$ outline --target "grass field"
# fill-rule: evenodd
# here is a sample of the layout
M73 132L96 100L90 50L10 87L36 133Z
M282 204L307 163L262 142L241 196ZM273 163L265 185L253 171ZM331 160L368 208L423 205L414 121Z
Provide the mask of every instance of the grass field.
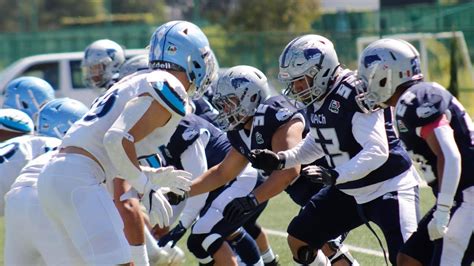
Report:
M281 265L293 265L292 256L287 246L285 234L287 225L291 219L298 212L298 208L289 198L284 192L282 194L271 200L267 208L264 212L259 221L264 228L269 230L269 237L273 249L280 257ZM384 261L381 250L374 235L364 226L351 231L344 244L350 245L351 252L361 265L384 265ZM421 191L421 205L422 213L424 213L433 205L434 201L431 190L424 187ZM197 262L187 250L185 246L185 241L181 240L178 244L186 253L187 258L186 265L197 265ZM0 256L0 265L4 265L3 260L3 245L4 239L3 234L4 230L3 217L0 221L0 232L2 232L2 236L0 240L0 245L2 252ZM374 224L373 227L385 245L382 234Z

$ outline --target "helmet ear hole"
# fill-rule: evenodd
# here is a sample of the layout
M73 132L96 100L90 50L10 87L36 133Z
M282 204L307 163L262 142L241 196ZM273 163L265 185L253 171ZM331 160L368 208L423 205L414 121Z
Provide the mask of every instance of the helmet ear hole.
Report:
M327 77L329 75L330 69L328 68L325 72L322 77Z
M257 94L255 94L251 96L250 100L251 102L255 102L257 98Z
M21 102L23 108L26 109L28 109L28 103L27 103L24 101Z
M379 86L381 87L385 87L387 80L387 78L384 78L379 81Z

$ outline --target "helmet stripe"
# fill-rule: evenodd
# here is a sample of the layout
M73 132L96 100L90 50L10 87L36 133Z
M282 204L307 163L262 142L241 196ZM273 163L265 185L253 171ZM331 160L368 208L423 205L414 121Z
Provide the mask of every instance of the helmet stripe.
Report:
M168 29L165 34L163 38L164 38L162 50L161 56L161 60L164 60L164 51L166 43L166 39L168 34L173 28L174 27L182 22L183 21L178 21Z
M281 66L279 67L287 67L286 62L286 56L293 44L294 43L301 38L301 37L302 36L298 37L291 41L288 45L283 53Z

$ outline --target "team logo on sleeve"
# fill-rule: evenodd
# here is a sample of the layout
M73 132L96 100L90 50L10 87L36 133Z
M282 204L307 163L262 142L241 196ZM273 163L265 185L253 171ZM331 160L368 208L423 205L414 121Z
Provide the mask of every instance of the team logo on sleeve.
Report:
M189 128L187 129L183 132L182 136L185 141L188 141L194 138L198 133L199 132L195 129L193 128Z
M262 143L263 145L264 141L262 134L260 132L256 132L255 136L256 140L256 143L261 145Z
M288 119L293 113L287 108L283 108L277 111L279 112L276 113L276 117L279 121L283 121Z
M406 126L405 125L402 120L397 120L397 130L400 132L405 133L403 132L408 132L408 130Z
M416 113L419 118L425 118L429 117L434 114L438 112L438 111L434 105L432 104L434 103L426 102L416 108Z
M331 100L331 102L328 109L333 113L338 114L339 112L340 106L340 102L335 100Z

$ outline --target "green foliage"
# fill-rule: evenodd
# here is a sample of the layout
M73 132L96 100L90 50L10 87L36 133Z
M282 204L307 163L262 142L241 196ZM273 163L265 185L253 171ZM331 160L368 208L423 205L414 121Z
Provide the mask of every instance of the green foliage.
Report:
M235 10L231 12L229 20L225 24L229 30L252 31L275 31L279 30L294 31L306 31L311 29L311 25L319 16L319 0L264 0L260 1L246 0L240 0L239 4Z

